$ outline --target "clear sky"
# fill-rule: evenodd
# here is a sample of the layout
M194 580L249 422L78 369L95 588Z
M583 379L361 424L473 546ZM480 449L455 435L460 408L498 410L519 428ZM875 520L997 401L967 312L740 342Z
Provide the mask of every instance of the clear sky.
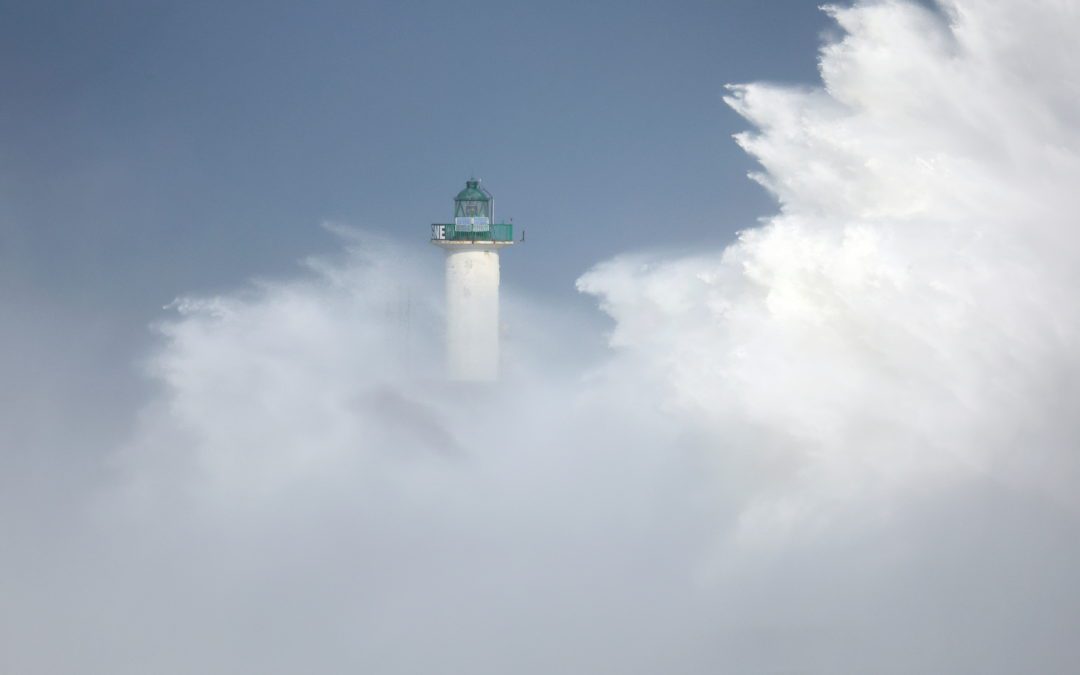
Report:
M189 2L1 3L0 22L0 268L5 287L123 316L135 330L177 294L229 288L252 275L279 273L304 255L338 245L318 224L331 219L424 244L430 223L447 217L452 196L471 173L481 178L496 197L500 212L528 231L529 246L506 263L506 282L539 293L572 293L572 281L594 263L619 251L721 242L775 208L767 195L744 177L753 165L730 137L748 126L721 102L725 84L748 81L816 82L815 54L826 19L813 0L729 0L722 2Z

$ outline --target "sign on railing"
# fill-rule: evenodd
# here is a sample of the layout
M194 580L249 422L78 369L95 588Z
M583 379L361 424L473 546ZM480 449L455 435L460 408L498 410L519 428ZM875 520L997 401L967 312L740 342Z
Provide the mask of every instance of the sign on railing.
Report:
M484 216L474 217L455 217L455 228L457 232L487 232L490 228L490 221L488 217Z

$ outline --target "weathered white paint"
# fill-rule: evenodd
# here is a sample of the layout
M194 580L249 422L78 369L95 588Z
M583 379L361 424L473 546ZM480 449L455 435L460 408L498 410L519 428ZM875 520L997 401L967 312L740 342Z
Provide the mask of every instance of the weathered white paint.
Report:
M497 379L499 362L499 292L500 272L498 247L484 244L446 247L447 347L447 360L448 374L451 379L475 381L492 381Z

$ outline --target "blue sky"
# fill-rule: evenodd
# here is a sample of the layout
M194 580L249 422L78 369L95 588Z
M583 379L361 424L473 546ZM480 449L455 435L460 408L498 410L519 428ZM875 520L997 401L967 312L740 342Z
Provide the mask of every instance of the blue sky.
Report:
M814 82L817 42L827 22L814 0L720 2L518 3L497 2L299 3L40 2L0 4L0 77L6 97L0 120L0 275L9 291L117 315L136 331L175 295L234 286L250 276L281 274L304 255L338 246L319 222L335 220L424 244L429 223L446 217L452 196L469 173L481 177L497 199L500 212L528 230L529 246L506 263L506 282L536 293L572 294L573 280L593 263L624 250L719 243L774 209L768 196L744 177L753 166L730 138L747 125L721 103L724 83L750 81Z

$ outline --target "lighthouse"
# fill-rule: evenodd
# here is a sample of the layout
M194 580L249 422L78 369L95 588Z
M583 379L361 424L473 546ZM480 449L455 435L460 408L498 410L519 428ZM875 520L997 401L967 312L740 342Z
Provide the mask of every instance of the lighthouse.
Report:
M514 244L512 224L495 222L493 196L475 179L470 179L454 199L454 217L452 223L432 224L431 241L446 251L446 270L445 274L447 322L446 328L447 372L450 379L464 381L495 381L499 376L499 316L500 250Z

